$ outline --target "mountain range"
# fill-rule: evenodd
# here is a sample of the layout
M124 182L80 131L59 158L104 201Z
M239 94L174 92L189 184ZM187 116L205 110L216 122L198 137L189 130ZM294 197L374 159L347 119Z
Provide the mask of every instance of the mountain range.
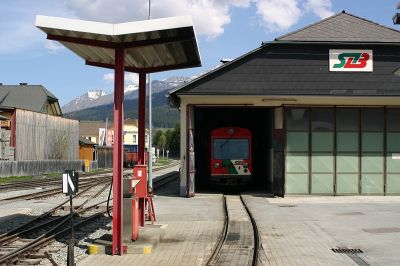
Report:
M69 118L87 121L105 121L106 117L110 120L113 120L113 103L114 97L113 93L107 93L100 89L94 89L76 98L62 107L62 109L64 116ZM163 80L152 80L152 94L153 126L165 128L166 127L174 127L179 121L179 114L178 110L169 106L167 102L166 95L168 91L192 79L194 77L174 77L176 76ZM125 118L137 119L138 88L131 84L130 86L126 87L124 93L124 114Z
M93 89L69 102L62 107L63 114L66 114L77 111L82 110L89 108L113 103L114 97L113 93L108 93L100 89ZM170 90L192 79L191 77L178 77L174 76L168 78L164 80L152 80L152 93L155 94L161 92L165 92ZM124 100L130 100L138 98L138 89L137 85L131 85L125 87L124 96Z

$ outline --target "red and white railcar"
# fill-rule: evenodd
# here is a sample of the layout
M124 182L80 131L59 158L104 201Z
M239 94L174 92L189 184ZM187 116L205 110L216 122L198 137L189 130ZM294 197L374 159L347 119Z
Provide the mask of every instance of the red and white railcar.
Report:
M211 149L210 164L211 182L212 182L218 185L226 186L244 185L251 182L253 178L252 170L253 166L252 157L252 140L251 131L247 129L238 127L223 127L212 130L211 135L211 143L210 151Z

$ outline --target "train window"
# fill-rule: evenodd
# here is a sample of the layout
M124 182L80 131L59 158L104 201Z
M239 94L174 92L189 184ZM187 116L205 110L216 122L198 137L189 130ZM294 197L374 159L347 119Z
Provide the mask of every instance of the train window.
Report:
M288 112L285 112L286 116L286 124L287 130L308 130L308 124L309 120L308 109L302 108L292 108L288 109Z
M249 155L249 140L247 139L215 139L213 144L214 152L214 159L248 159Z

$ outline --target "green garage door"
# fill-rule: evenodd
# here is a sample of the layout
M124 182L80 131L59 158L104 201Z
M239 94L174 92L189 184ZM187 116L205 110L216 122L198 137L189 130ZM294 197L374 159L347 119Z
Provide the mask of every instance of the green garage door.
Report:
M309 118L309 113L307 108L292 108L285 111L286 119L286 145L285 180L286 178L285 187L285 193L290 194L309 194L309 136L308 132Z
M384 194L384 144L383 146L384 138L384 115L383 108L363 108L361 111L361 153L362 151L361 160L361 194Z
M400 109L387 109L387 122L386 145L387 149L386 162L386 194L400 194Z
M333 128L334 130L333 108L312 108L311 135L312 140L311 145L311 194L328 194L332 195L334 192L334 178L333 171L334 173L333 140Z
M337 108L336 113L336 167L336 192L338 195L359 194L359 116L359 110L354 108Z
M299 108L285 108L286 129L285 172L285 194L292 194L355 195L360 194L367 195L400 194L400 108L380 108L364 107L360 108L344 107L333 108L327 107Z

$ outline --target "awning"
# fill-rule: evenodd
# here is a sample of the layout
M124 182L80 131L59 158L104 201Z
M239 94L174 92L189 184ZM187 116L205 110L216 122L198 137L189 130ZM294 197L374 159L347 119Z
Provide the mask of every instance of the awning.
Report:
M36 26L47 34L47 39L57 41L85 60L86 64L113 69L115 64L115 47L123 47L126 53L124 65L127 72L146 73L201 66L201 61L192 20L190 16L174 17L150 20L115 24L104 23L71 19L43 16L36 16Z

